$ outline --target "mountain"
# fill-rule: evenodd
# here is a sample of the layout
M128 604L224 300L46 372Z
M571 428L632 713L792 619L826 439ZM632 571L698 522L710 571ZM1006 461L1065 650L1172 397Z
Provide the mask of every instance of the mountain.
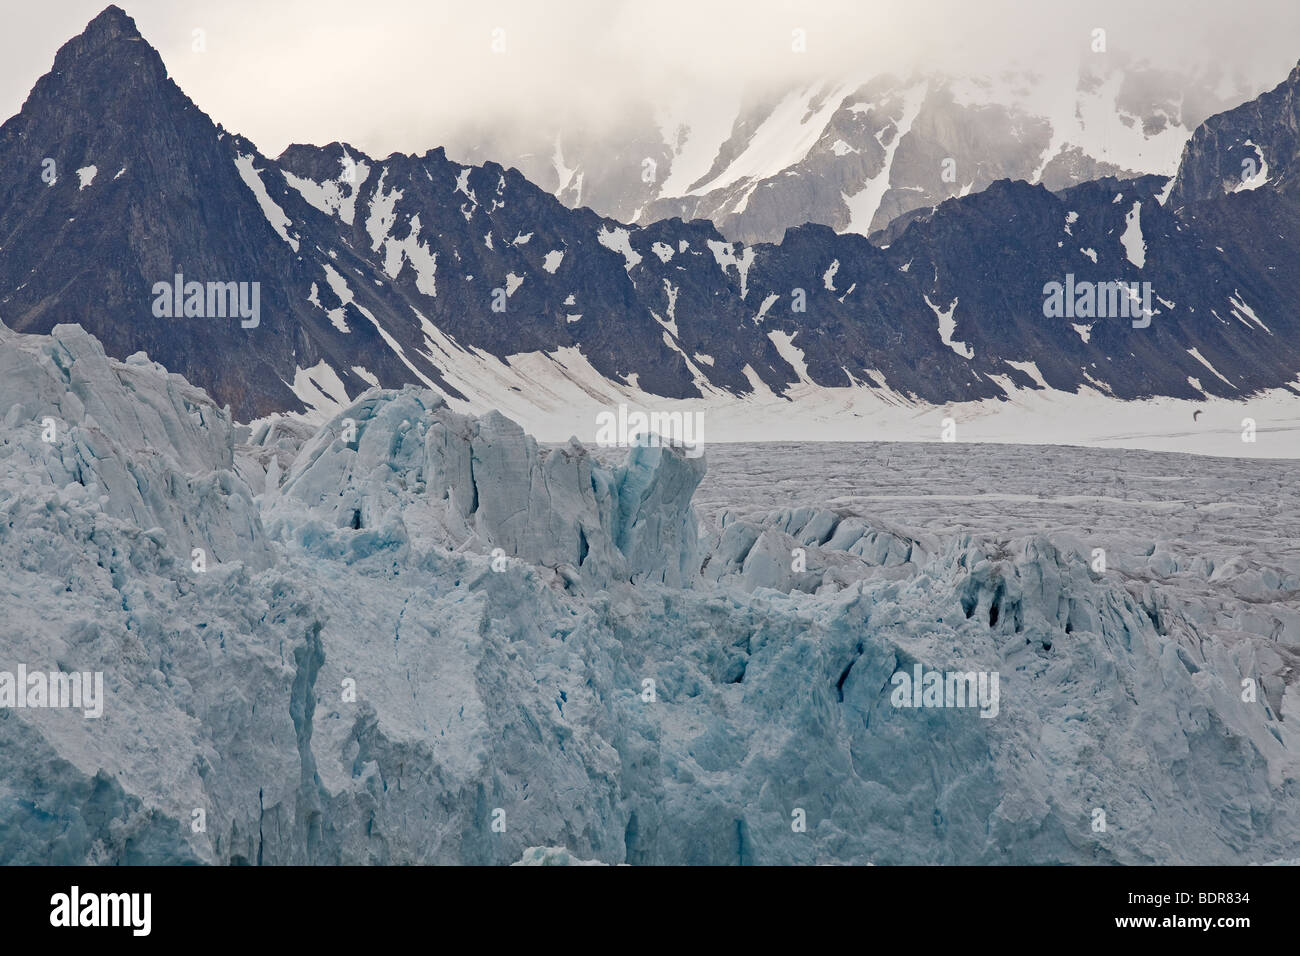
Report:
M1186 148L1177 180L1170 193L1170 200L1175 207L1267 187L1267 194L1300 199L1300 178L1297 174L1297 162L1300 158L1300 65L1285 82L1254 100L1220 114L1196 130Z
M143 351L172 369L186 369L193 381L246 415L298 404L282 376L292 380L296 360L311 365L327 356L345 370L349 353L364 353L377 372L395 377L401 364L372 328L356 328L348 341L329 335L329 319L299 294L320 278L320 268L298 254L298 240L270 222L276 213L257 176L269 166L252 147L213 124L171 81L157 52L144 41L122 9L110 6L58 52L53 70L36 84L19 114L0 127L0 153L16 164L0 188L0 270L5 274L0 313L15 328L48 330L54 323L74 321L93 331L113 355ZM154 285L179 273L199 282L260 282L260 322L253 340L237 321L163 321L152 315Z
M1183 145L1203 119L1246 98L1245 87L1210 68L1195 74L1174 73L1113 54L1092 54L1079 67L1073 88L1058 88L1036 73L1008 71L993 76L883 75L864 81L826 81L731 102L722 93L677 109L634 104L611 131L584 137L581 127L520 145L511 131L484 129L452 150L457 158L507 160L570 206L585 205L613 218L645 224L667 218L710 218L729 241L779 242L787 228L813 222L864 235L876 233L901 214L984 189L998 179L1021 179L1059 190L1105 176L1174 175Z
M59 323L79 322L121 360L139 351L200 386L244 422L278 412L331 412L372 386L420 384L472 408L551 405L589 419L573 401L706 399L722 403L769 392L838 388L912 406L1000 398L1025 390L1097 391L1115 399L1241 397L1292 384L1300 367L1297 302L1295 199L1275 178L1253 191L1182 198L1216 151L1224 113L1205 122L1176 178L1102 179L1055 192L1023 181L998 180L983 191L914 211L877 241L814 224L786 230L781 244L732 244L709 221L668 219L637 227L569 207L513 169L455 163L441 150L378 159L344 144L292 146L275 160L212 122L168 79L164 65L120 8L109 7L59 53L18 114L0 127L0 319L17 332L47 332ZM1048 315L1044 289L1052 282L1149 283L1150 322ZM189 317L168 317L174 275L188 281L260 288L257 321L220 316L202 294ZM1276 143L1269 161L1279 171L1295 161L1283 136L1260 129L1254 142ZM1291 101L1298 79L1294 73L1266 102Z

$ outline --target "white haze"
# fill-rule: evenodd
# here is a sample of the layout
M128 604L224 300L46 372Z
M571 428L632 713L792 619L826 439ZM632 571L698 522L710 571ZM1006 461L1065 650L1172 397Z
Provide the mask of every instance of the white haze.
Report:
M345 140L371 153L420 152L442 143L464 145L477 129L505 130L527 142L531 130L576 130L600 136L637 104L677 104L738 95L803 79L923 70L988 75L1012 68L1036 69L1050 82L1072 83L1080 59L1089 56L1093 29L1106 29L1109 53L1186 71L1224 75L1224 88L1252 95L1281 81L1300 58L1300 4L1293 0L1257 0L1227 4L1206 0L1098 0L1088 3L1041 0L488 0L455 3L432 0L122 0L147 40L158 48L177 82L214 119L254 140L264 152L276 156L288 143ZM13 115L37 77L49 70L56 49L102 9L104 0L60 0L56 5L0 0L0 114ZM806 30L807 53L792 52L792 32ZM505 53L492 53L493 30L504 29ZM207 52L192 51L195 29L203 29Z

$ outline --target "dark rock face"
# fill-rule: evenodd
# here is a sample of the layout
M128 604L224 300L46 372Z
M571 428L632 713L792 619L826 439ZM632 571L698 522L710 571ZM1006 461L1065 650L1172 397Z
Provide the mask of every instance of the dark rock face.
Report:
M1025 183L998 182L985 193L946 203L930 218L912 223L887 253L917 257L910 269L938 275L930 300L946 304L960 297L954 339L970 343L978 360L1034 361L1049 386L1070 391L1089 379L1123 400L1158 395L1198 398L1202 394L1242 396L1271 382L1279 387L1295 380L1297 355L1288 343L1295 338L1299 289L1294 275L1276 267L1277 249L1261 260L1249 237L1272 221L1280 234L1295 236L1300 207L1233 195L1175 213L1156 199L1164 181L1156 176L1133 181L1099 180L1056 195ZM1042 313L1044 283L1063 280L1068 272L1081 282L1151 282L1153 315L1149 327L1136 329L1126 318L1048 319ZM1122 240L1136 203L1144 251L1142 267L1132 262ZM1189 353L1194 348L1223 379ZM1086 327L1087 341L1071 327Z
M231 142L169 79L162 61L121 11L111 6L59 52L53 71L39 80L20 113L0 128L0 154L8 165L0 185L0 318L19 331L46 331L59 322L79 322L101 339L108 353L121 357L141 349L245 413L268 408L267 401L289 405L294 396L278 380L308 333L299 329L292 302L302 266L268 226L233 165ZM178 271L195 280L261 281L263 322L254 343L237 322L155 319L151 313L153 283L169 280ZM77 169L95 166L94 180L83 189ZM42 179L46 158L53 160L54 183Z
M0 319L18 331L45 332L59 322L80 322L117 358L140 350L209 391L241 420L304 407L291 388L297 372L326 362L352 397L376 380L387 387L420 382L459 396L443 377L459 346L502 356L578 347L600 373L668 398L697 396L705 386L745 395L754 376L779 393L799 378L776 344L791 336L814 383L882 385L929 403L1001 397L1009 383L1033 387L1032 362L1048 386L1071 390L1090 384L1121 397L1239 395L1292 382L1300 366L1295 263L1300 209L1285 172L1296 163L1294 81L1198 130L1168 203L1158 202L1164 179L1100 180L1059 193L1008 180L912 217L882 234L887 248L815 224L788 230L780 244L728 244L709 222L669 219L641 228L566 207L513 169L452 163L442 150L377 160L343 144L291 147L276 161L215 125L167 77L164 65L123 12L111 6L64 47L19 114L0 128ZM1048 318L1043 287L1068 277L1087 282L1151 282L1150 327L1134 328L1127 318ZM260 284L260 317L252 328L231 317L159 317L153 287L178 273L187 281ZM1262 144L1277 185L1225 195L1206 184L1235 163L1237 146L1216 153L1216 128L1236 114L1234 133ZM41 178L53 158L54 182Z
M1300 197L1300 178L1296 175L1300 157L1300 64L1285 81L1252 101L1212 117L1197 129L1185 149L1176 182L1170 196L1170 205L1175 208L1201 200L1213 200L1234 192L1239 193L1264 188L1294 198Z

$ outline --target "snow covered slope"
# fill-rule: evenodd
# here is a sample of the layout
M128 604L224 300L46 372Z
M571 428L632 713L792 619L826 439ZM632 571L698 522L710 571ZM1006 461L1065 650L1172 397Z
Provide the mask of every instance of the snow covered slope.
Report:
M787 229L811 222L866 235L879 231L897 216L984 188L1001 178L1022 179L1058 190L1104 176L1174 175L1184 145L1199 122L1260 92L1230 82L1211 67L1196 73L1176 73L1116 54L1092 54L1080 63L1073 83L1061 84L1032 72L1009 70L993 75L927 75L832 78L736 100L720 92L683 104L655 103L632 109L615 129L590 137L581 130L556 129L545 144L508 144L488 129L449 147L457 157L479 162L491 158L514 165L570 206L586 206L613 218L645 224L671 217L710 219L730 242L779 242Z
M794 493L742 491L751 463L717 477L699 509L690 501L703 469L673 448L637 447L607 466L575 446L544 450L499 414L471 420L419 387L370 391L313 433L278 423L250 434L198 391L143 358L116 362L81 330L59 326L51 336L0 336L0 576L10 591L0 632L1 668L102 671L107 699L100 719L61 709L0 709L0 863L508 863L573 858L610 863L1233 863L1294 858L1297 841L1296 628L1300 565L1283 549L1251 561L1196 561L1193 541L1167 541L1143 556L1138 537L1170 524L1166 506L1135 495L1122 540L1082 520L1004 522L966 504L908 529L904 502L874 514L870 484L848 479L854 499L820 503L815 464L828 459L797 450ZM985 707L899 707L895 683L918 669L998 675L999 696ZM1286 470L1239 462L1231 470L1245 490L1256 477L1290 490ZM1002 485L1007 460L989 451L972 482ZM948 491L940 463L917 461L916 485ZM1087 457L1055 448L1048 469L1063 476ZM1254 613L1215 610L1217 594ZM1169 600L1199 588L1197 603Z

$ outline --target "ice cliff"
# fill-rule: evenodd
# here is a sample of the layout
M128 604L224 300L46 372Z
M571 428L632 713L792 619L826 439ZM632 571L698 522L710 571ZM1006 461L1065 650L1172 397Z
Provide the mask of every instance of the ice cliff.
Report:
M425 863L603 862L608 863L1228 863L1294 858L1300 841L1294 654L1279 642L1214 639L1184 617L1173 627L1158 585L1091 569L1085 545L1064 535L1028 535L1003 543L975 533L918 533L864 513L815 506L702 520L691 503L704 466L670 448L636 447L610 467L576 444L544 449L503 416L462 417L426 389L370 390L319 431L282 421L238 427L200 391L140 356L118 363L77 327L58 326L49 337L0 334L0 577L8 591L0 624L0 666L104 672L107 699L101 719L59 709L0 709L0 862ZM893 706L891 678L915 667L1000 673L1000 711ZM1243 700L1243 679L1260 683L1258 700Z
M689 585L699 568L695 518L690 506L691 495L703 474L703 464L658 446L636 446L624 466L608 471L596 464L578 442L544 452L518 425L495 412L478 419L456 414L433 392L409 386L400 391L371 390L306 443L277 489L274 479L267 487L279 499L270 511L289 534L303 538L315 522L351 529L384 528L387 535L413 536L419 548L456 543L458 547L495 550L556 571L570 584L655 581L677 587Z

